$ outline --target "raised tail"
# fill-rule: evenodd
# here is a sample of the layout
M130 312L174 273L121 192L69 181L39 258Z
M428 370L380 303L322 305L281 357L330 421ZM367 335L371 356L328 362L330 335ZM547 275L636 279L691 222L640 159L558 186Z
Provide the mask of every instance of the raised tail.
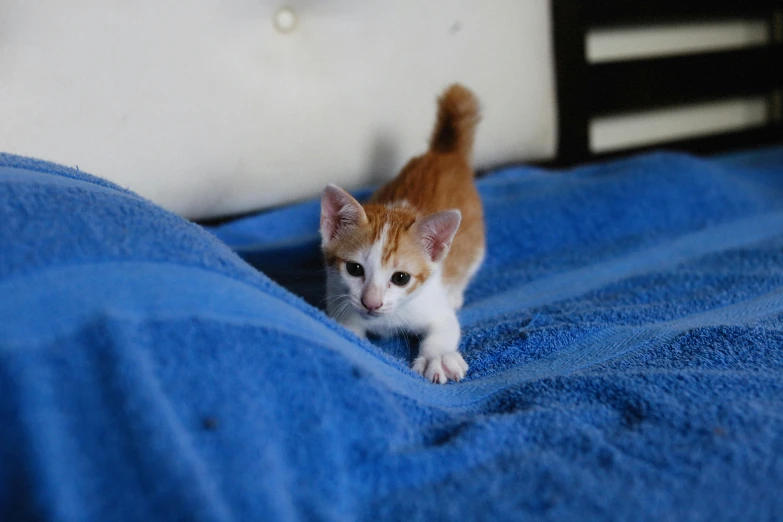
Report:
M478 100L470 90L459 84L453 84L442 94L438 101L437 121L430 142L430 151L438 153L457 153L470 158L472 152L475 130L480 118L480 112Z

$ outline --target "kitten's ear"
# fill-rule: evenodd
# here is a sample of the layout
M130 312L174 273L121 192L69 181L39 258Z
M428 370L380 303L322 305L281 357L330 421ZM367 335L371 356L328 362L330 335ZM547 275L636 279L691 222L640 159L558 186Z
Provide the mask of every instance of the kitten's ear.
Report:
M323 191L321 203L320 230L323 244L328 243L339 233L359 225L367 220L364 210L360 203L344 190L330 183Z
M418 241L425 247L432 261L439 262L443 260L447 255L453 239L459 227L461 220L461 214L459 210L453 209L439 212L423 217L417 220L414 225L414 232Z

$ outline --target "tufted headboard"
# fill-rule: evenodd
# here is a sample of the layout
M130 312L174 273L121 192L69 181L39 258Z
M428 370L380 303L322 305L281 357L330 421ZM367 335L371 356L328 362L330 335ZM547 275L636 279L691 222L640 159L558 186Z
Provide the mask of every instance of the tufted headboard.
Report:
M360 2L352 0L194 0L138 0L131 2L108 2L101 0L9 0L0 3L0 150L62 163L104 176L188 217L207 218L254 210L315 196L329 180L351 188L371 185L393 175L411 155L422 152L434 119L436 95L448 84L459 80L474 89L486 107L476 145L478 166L552 157L555 146L555 110L548 0L501 0Z

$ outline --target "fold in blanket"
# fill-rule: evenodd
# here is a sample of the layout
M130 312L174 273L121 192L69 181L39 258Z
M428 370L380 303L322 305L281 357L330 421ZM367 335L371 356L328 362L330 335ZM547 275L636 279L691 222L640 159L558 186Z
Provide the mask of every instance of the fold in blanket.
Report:
M778 148L706 160L671 154L654 154L557 173L522 167L500 170L478 181L487 216L488 256L465 300L461 349L471 367L465 382L440 386L429 384L408 369L416 338L361 341L322 314L323 277L317 239L318 201L307 202L203 230L116 186L75 170L11 155L0 155L0 519L104 520L489 519L772 520L783 515L783 149Z

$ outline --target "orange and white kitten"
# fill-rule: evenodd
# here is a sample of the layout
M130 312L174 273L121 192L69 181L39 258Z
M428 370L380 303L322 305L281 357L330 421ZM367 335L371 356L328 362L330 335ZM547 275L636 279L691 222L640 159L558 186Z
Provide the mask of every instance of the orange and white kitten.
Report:
M378 190L364 207L340 187L330 185L324 190L321 203L320 230L327 274L327 312L363 338L368 331L388 336L401 328L425 336L411 368L432 382L445 383L450 379L457 381L464 377L468 366L459 352L460 328L455 311L463 305L463 292L481 264L486 253L482 205L473 181L471 158L475 128L479 119L478 102L472 92L455 83L438 100L437 120L427 153L409 161L397 177Z

